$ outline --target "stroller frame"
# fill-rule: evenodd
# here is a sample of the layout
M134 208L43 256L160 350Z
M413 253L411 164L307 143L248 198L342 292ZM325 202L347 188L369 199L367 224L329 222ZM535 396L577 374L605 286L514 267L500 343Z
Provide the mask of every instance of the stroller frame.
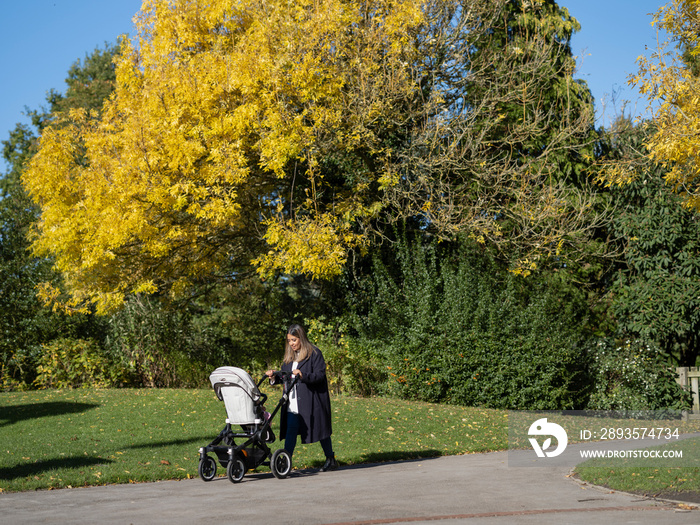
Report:
M213 452L222 468L226 469L227 476L232 483L240 482L248 470L252 470L262 465L269 466L274 476L279 479L287 478L292 469L292 457L283 447L272 452L268 444L276 440L270 424L278 412L287 405L289 398L288 394L297 381L299 377L286 372L274 372L277 377L283 379L285 386L282 396L268 418L263 406L267 399L267 394L261 393L256 401L256 418L252 424L241 424L241 432L234 432L231 421L226 418L226 424L217 437L206 446L199 449L199 474L202 480L211 482L217 475L217 461L209 454ZM218 389L236 387L237 385L225 383L214 385L218 398L222 399ZM268 376L263 376L256 386L257 390ZM244 440L236 444L237 439Z

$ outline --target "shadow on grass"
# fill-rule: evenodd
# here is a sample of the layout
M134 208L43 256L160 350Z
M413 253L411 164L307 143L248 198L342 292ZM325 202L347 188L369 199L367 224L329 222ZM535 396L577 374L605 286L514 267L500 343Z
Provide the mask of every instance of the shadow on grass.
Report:
M190 444L195 443L201 443L201 446L205 446L212 441L211 436L202 436L198 437L194 437L185 439L177 439L166 441L158 441L132 445L124 448L133 449L151 449L164 447Z
M49 416L60 415L84 412L88 410L96 408L100 404L73 402L56 401L54 402L47 402L0 407L0 427L7 426L22 421L32 419L37 419Z
M75 457L59 458L29 463L24 463L16 465L12 467L0 468L0 480L12 480L45 473L52 470L65 468L74 469L96 465L112 463L110 459L77 456Z

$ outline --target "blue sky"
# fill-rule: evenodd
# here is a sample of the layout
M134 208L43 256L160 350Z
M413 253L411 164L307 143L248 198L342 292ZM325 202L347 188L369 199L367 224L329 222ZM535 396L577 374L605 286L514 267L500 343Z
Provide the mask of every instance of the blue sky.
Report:
M38 109L45 104L47 92L51 89L65 93L65 79L71 65L105 44L115 42L120 34L133 32L133 17L140 9L142 0L0 0L0 71L4 72L0 85L0 140L6 140L18 122L29 123L28 119L23 115L25 106L31 109ZM3 161L0 171L5 171L6 167Z
M579 69L576 77L586 80L595 98L598 116L598 125L607 125L613 116L619 113L625 100L629 101L625 113L634 117L647 115L646 102L638 93L634 87L628 86L627 81L629 75L637 72L636 60L641 55L650 55L657 45L665 40L665 35L657 35L656 28L651 26L651 14L668 2L660 0L562 0L558 3L567 8L570 14L580 22L581 30L572 38L572 51L578 58Z
M0 97L0 140L6 140L17 122L29 123L23 114L25 106L35 110L45 104L46 94L51 88L64 93L67 72L71 65L107 42L114 42L121 33L133 33L132 17L140 10L141 0L2 0L0 11L0 69L3 73ZM628 112L634 116L645 113L645 103L626 82L628 75L636 71L636 58L656 45L657 34L648 15L666 2L657 0L561 0L559 4L567 7L572 15L581 22L582 30L574 36L572 48L580 63L577 77L588 81L598 104L599 124L606 124L610 117L620 110L622 100L629 100Z

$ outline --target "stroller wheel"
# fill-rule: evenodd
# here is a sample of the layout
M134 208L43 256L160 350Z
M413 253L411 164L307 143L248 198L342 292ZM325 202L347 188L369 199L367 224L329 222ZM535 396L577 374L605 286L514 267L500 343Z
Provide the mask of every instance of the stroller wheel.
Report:
M228 463L227 468L227 473L228 477L232 483L236 483L240 482L243 478L246 470L245 465L242 459L237 455L233 460Z
M217 470L217 466L216 461L212 458L207 455L200 459L198 471L200 476L203 481L210 481L215 478Z
M292 459L288 452L284 449L278 449L273 454L271 458L270 465L271 470L274 476L279 479L284 479L289 475L292 469Z

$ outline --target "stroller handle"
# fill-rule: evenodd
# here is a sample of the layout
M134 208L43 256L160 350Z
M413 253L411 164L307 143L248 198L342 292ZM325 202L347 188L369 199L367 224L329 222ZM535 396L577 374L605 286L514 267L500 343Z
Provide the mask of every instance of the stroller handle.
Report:
M273 376L274 377L282 381L283 384L287 386L288 389L291 389L299 380L299 375L292 372L283 371L274 371ZM262 381L268 377L264 376L258 385L262 384Z

